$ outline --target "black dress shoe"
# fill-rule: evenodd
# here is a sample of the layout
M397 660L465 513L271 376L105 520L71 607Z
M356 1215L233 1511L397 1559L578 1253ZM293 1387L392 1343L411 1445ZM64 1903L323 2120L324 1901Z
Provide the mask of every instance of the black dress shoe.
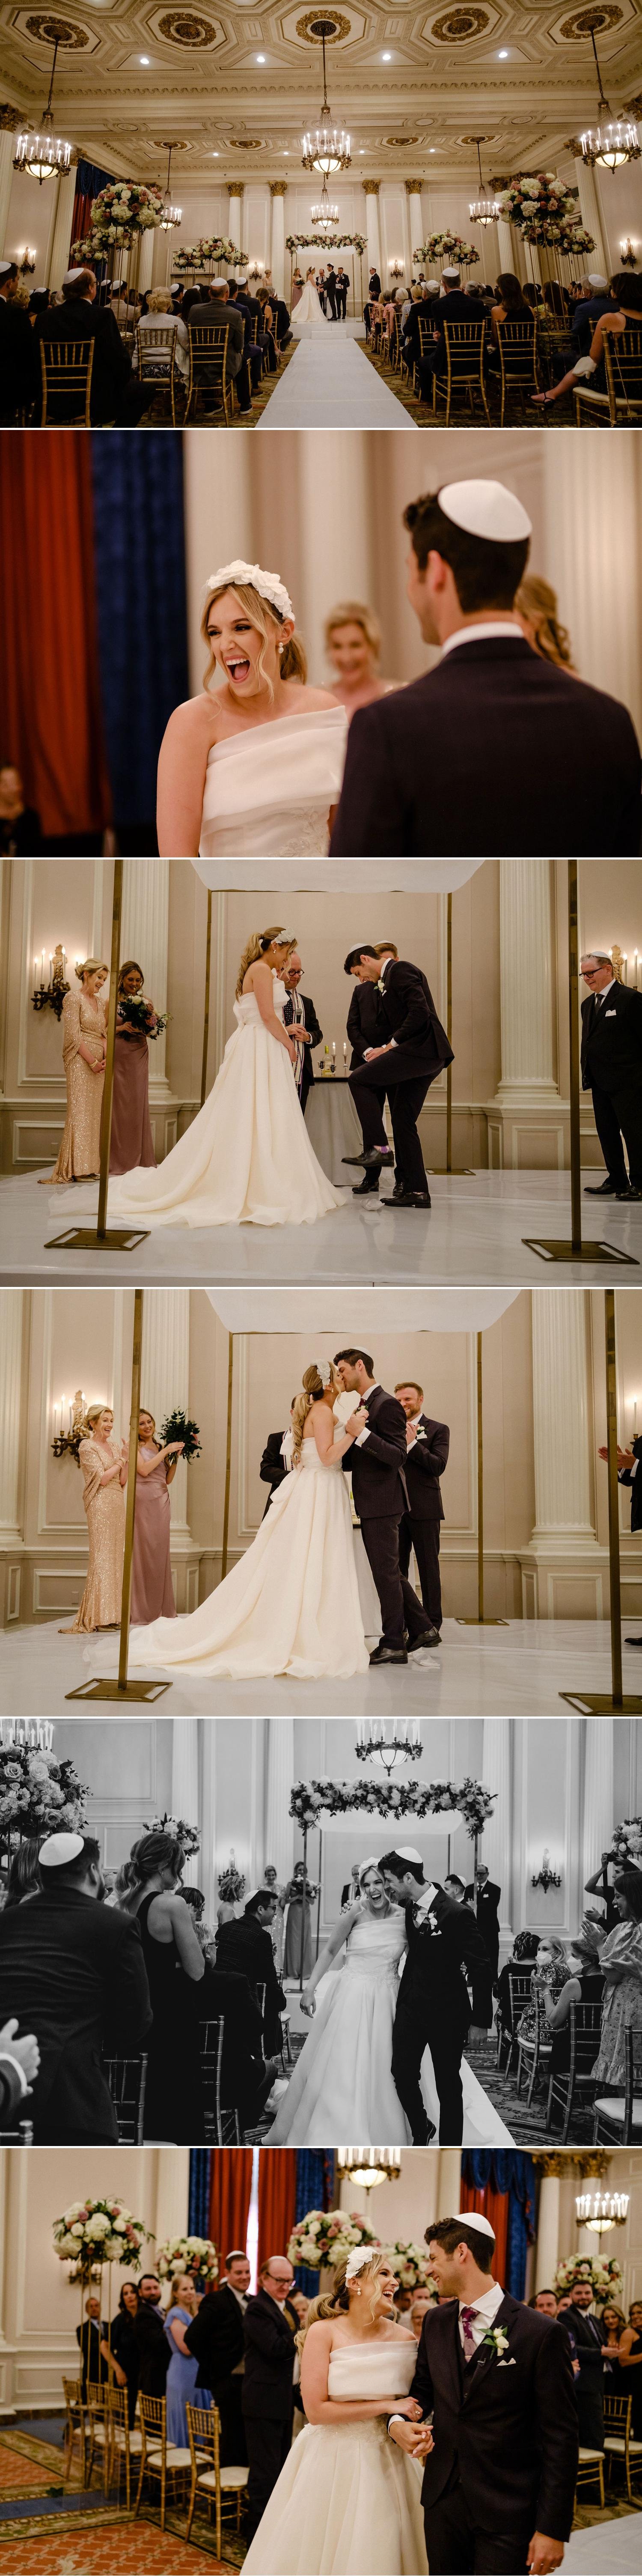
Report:
M630 1201L634 1201L640 1197L640 1192L633 1188L628 1184L623 1188L617 1189L615 1193L617 1203L627 1203Z
M351 1166L361 1166L368 1170L377 1171L393 1163L394 1156L391 1150L387 1149L374 1148L362 1151L359 1155L342 1157L342 1163Z
M642 1201L642 1186L635 1184L631 1184L626 1194L617 1194L620 1195L625 1195L636 1203Z
M591 1195L618 1196L618 1183L608 1175L601 1185L585 1185L584 1194Z
M431 1200L428 1192L424 1193L394 1189L390 1203L397 1206L431 1209Z
M374 1198L379 1196L379 1181L378 1174L371 1176L366 1173L361 1183L353 1186L352 1195L369 1195Z
M422 1631L408 1642L408 1653L412 1654L421 1650L438 1646L440 1642L440 1632L432 1626Z
M638 1648L642 1649L642 1635L638 1637L625 1637L624 1641L626 1645L634 1648Z
M393 1648L381 1640L378 1646L370 1655L369 1659L370 1665L377 1665L385 1663L407 1664L408 1654L405 1647Z

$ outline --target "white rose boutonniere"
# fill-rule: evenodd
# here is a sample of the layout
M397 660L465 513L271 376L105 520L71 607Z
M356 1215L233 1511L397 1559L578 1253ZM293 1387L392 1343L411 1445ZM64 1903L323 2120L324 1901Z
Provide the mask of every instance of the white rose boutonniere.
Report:
M384 994L386 989L383 976L378 979L376 988L379 993Z
M500 2327L496 2327L489 2330L482 2339L484 2345L490 2346L496 2352L500 2365L508 2348L508 2336L506 2330Z

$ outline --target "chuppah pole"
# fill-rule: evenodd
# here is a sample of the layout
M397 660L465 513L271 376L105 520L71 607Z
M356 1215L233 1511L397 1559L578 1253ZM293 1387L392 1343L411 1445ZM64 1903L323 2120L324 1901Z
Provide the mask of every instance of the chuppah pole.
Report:
M301 1918L300 1959L299 1984L299 1994L303 1992L304 1976L304 1962L306 1906L307 1870L307 1823L303 1824L303 1878Z
M319 1825L319 1857L318 1862L319 1876L317 1904L316 1947L315 1957L318 1959L319 1952L320 1930L321 1890L322 1852L322 1829Z
M134 1250L147 1236L145 1230L138 1227L107 1229L107 1203L111 1136L117 1007L123 884L123 859L115 859L114 864L109 1002L105 1068L101 1113L99 1194L96 1227L73 1226L56 1238L49 1239L45 1247L69 1250Z
M452 1046L452 892L450 889L447 894L446 933L446 1033L449 1046ZM452 1148L452 1061L446 1066L446 1160L444 1166L430 1166L431 1173L453 1177ZM471 1167L463 1167L457 1170L456 1177L473 1177Z
M206 1095L207 1067L209 1030L211 958L212 891L208 888L207 903L207 917L205 977L204 1023L201 1080L200 1106L203 1107Z
M134 1294L134 1314L129 1437L129 1467L126 1491L125 1526L118 1673L117 1677L97 1677L66 1694L66 1699L99 1700L108 1702L156 1700L170 1688L170 1682L160 1680L128 1681L128 1658L134 1527L136 1500L143 1308L143 1291L139 1287Z
M568 879L569 1015L571 1239L523 1238L525 1246L551 1262L599 1262L629 1266L640 1266L635 1258L620 1248L603 1241L582 1241L581 1196L580 1071L578 885L577 860L571 859L567 861Z
M476 1617L458 1617L457 1624L488 1625L508 1625L504 1618L485 1615L484 1603L484 1507L483 1484L483 1379L482 1334L479 1330L476 1335L476 1406L477 1428L477 1547L478 1591L478 1611Z
M619 1515L616 1345L615 1295L613 1290L605 1290L605 1334L609 1540L610 1624L612 1683L610 1695L579 1691L561 1693L560 1698L582 1715L642 1715L642 1694L624 1695L622 1661L620 1547Z
M221 1576L221 1582L225 1579L227 1568L230 1494L231 1466L232 1399L233 1389L233 1332L229 1333L226 1451L225 1484Z

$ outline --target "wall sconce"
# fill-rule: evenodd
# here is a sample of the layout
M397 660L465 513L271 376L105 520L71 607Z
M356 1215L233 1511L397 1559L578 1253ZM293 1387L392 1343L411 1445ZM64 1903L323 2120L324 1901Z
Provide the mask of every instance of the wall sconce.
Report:
M263 275L263 263L257 259L252 262L248 267L247 272L248 277L254 281L258 280Z
M60 1458L68 1454L74 1457L76 1465L79 1466L79 1449L85 1413L85 1392L79 1389L73 1398L68 1400L64 1394L59 1401L53 1403L53 1437L51 1445L54 1456Z
M534 1888L541 1886L545 1896L551 1888L559 1889L561 1885L561 1876L551 1868L549 1850L545 1849L543 1855L541 1867L538 1873L532 1875L532 1884Z
M13 1746L35 1751L51 1752L53 1745L54 1727L52 1721L42 1721L11 1718L0 1721L0 1744L4 1750L8 1750Z
M36 254L35 250L27 246L25 246L18 263L20 273L23 277L34 273L36 264Z
M395 260L389 260L388 264L391 277L398 279L402 277L404 273L402 265Z
M66 976L66 952L62 944L58 942L53 953L49 955L49 981L45 984L45 951L41 952L40 960L36 957L34 961L36 984L32 998L34 1010L39 1013L46 1007L51 1007L60 1022L65 997L70 989Z
M629 267L634 270L637 265L637 253L629 237L620 243L620 247L621 259L623 267Z

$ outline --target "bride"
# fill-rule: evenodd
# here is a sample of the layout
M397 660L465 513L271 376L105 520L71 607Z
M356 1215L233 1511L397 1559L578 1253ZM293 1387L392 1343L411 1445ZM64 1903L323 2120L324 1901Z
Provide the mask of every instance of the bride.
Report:
M195 1119L159 1167L139 1167L109 1182L108 1214L153 1226L185 1225L194 1228L246 1223L264 1226L311 1223L345 1205L347 1194L336 1192L320 1166L311 1145L293 1076L297 1050L282 1022L287 990L280 978L296 939L278 927L251 936L240 962L233 1012L238 1026L226 1047L216 1081ZM91 1210L91 1192L82 1201Z
M201 632L210 652L201 695L180 705L171 716L161 746L158 771L158 845L161 856L325 856L342 781L347 735L346 717L326 690L307 687L307 665L290 598L278 576L237 559L208 578ZM223 686L211 688L215 672L223 674Z
M270 2146L336 2144L350 2130L367 2144L411 2144L412 2136L391 2074L392 2039L401 1961L406 1944L404 1911L389 1901L376 1859L369 1859L359 1872L359 1897L340 1917L304 1989L301 2010L315 2018L266 2141ZM461 2068L464 2103L464 2145L514 2143L465 2059ZM422 2059L421 2087L430 2123L438 2130L440 2108L428 2049ZM346 1958L340 1973L327 1973L345 1942Z
M335 1429L332 1407L342 1391L333 1363L313 1364L304 1372L303 1389L292 1410L293 1466L274 1496L253 1543L214 1592L189 1616L159 1619L130 1633L129 1666L240 1678L261 1678L287 1674L295 1678L348 1677L367 1670L369 1662L361 1617L349 1502L340 1463L346 1448L365 1425L365 1415L358 1408L343 1432Z
M386 2419L391 2410L417 2422L422 2409L409 2393L416 2366L416 2338L395 2318L394 2295L398 2282L382 2250L360 2247L335 2267L332 2290L311 2303L305 2329L296 2338L301 2354L301 2398L308 2422L289 2453L244 2561L246 2576L321 2576L428 2576L421 2499L423 2466L389 2440Z
M325 330L329 326L327 314L322 307L316 286L314 268L310 268L306 273L305 287L295 307L296 319L292 315L292 329L296 335L304 328L307 333Z

